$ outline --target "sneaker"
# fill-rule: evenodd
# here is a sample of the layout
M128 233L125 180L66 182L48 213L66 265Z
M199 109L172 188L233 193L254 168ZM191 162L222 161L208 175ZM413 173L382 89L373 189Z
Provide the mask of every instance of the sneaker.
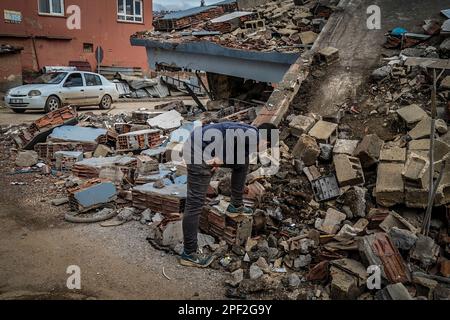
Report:
M180 264L184 266L202 268L206 268L213 262L215 257L213 256L205 255L203 256L197 253L188 254L183 251L181 255L180 262Z
M251 215L253 214L253 210L244 206L236 207L234 205L230 204L227 209L227 213L231 215L229 216L247 215Z

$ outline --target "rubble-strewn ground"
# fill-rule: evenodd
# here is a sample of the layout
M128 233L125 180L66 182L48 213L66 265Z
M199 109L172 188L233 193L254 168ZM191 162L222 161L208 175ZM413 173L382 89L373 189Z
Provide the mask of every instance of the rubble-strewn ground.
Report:
M66 194L54 184L61 179L52 176L28 173L15 175L9 175L14 168L9 148L0 150L0 246L0 299L161 299L219 299L223 297L223 274L213 270L193 270L189 273L183 272L175 256L158 251L151 247L146 240L149 231L137 221L120 226L108 228L101 227L97 224L87 225L75 225L64 222L63 218L68 206L57 207L50 205L51 200ZM69 265L79 265L82 273L82 290L69 291L66 286L67 277L66 270ZM18 116L10 111L2 110L1 120L12 122L31 120L41 117L43 113L32 113ZM144 104L121 104L113 113L140 109ZM25 183L25 185L10 185L15 182ZM166 274L171 280L166 279L163 273L163 267Z
M250 169L246 199L255 209L254 217L224 217L229 191L229 176L222 169L213 178L200 224L204 250L214 253L217 257L209 270L182 269L168 252L181 252L180 214L185 193L185 169L183 163L155 156L158 150L149 129L143 133L138 130L156 127L164 131L164 138L181 125L170 123L175 119L209 118L202 113L196 117L182 105L175 103L168 119L138 123L129 115L84 115L76 128L94 126L99 129L108 128L111 134L95 141L107 156L125 152L128 157L119 171L103 165L106 159L99 159L100 169L96 172L91 161L79 161L65 174L44 171L52 164L49 160L36 173L8 174L19 167L12 139L19 145L16 128L6 128L1 150L2 226L1 259L6 261L1 290L6 295L32 296L37 291L41 297L56 296L75 298L64 289L66 266L74 264L81 267L86 285L78 298L98 297L103 298L215 298L302 299L446 299L450 298L449 177L449 166L441 168L442 161L450 149L446 113L448 105L450 84L439 80L437 104L440 118L437 122L435 179L442 171L444 178L439 185L428 236L421 235L426 205L430 110L430 77L421 67L406 67L405 61L409 56L448 59L449 49L444 46L442 37L436 35L427 42L405 50L382 50L379 30L373 53L366 44L361 55L349 58L358 47L341 48L341 59L330 65L313 64L310 74L281 124L281 149L280 170L273 176L264 176L256 165ZM72 215L83 216L82 201L75 194L88 194L92 185L110 187L113 181L117 185L119 198L107 201L123 209L113 221L123 225L106 228L97 223L82 226L65 223L63 215L72 209ZM351 42L350 30L355 32L354 41L370 38L366 32L354 29L365 20L360 15L353 20L352 15L365 7L350 3L342 22L349 24L337 28L336 46ZM122 142L112 143L118 122L125 122L143 135L146 146L118 152ZM424 9L414 6L417 15L410 16L405 26L419 33L423 19L435 17L441 7ZM383 274L381 288L369 291L367 267L380 266ZM33 152L21 152L20 160L34 167L38 161ZM51 206L50 201L68 195L71 205ZM110 182L92 181L87 185L79 178L89 179L89 175L106 177ZM328 193L321 194L317 181L327 177ZM183 143L170 136L169 150L175 150ZM394 9L385 1L377 1L383 10ZM170 161L167 167L152 168L161 161ZM145 240L148 236L152 245L166 250L157 251ZM86 158L103 156L84 152ZM103 194L90 191L95 199ZM138 185L138 180L148 182L144 187ZM219 112L210 118L224 118ZM154 176L154 172L163 173L164 177ZM250 218L253 232L247 227ZM134 169L136 174L127 176Z

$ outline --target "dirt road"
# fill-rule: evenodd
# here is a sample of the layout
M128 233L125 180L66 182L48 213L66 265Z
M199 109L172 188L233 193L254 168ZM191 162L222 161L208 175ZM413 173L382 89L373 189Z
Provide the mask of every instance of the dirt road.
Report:
M195 105L195 102L191 98L183 97L178 98L174 97L166 99L155 99L154 101L134 102L117 102L113 104L113 109L108 113L113 114L119 114L125 112L129 113L133 111L137 110L141 108L146 108L151 109L157 105L163 104L171 101L182 100L185 104L190 105ZM0 101L0 125L5 125L13 123L15 124L20 123L27 123L32 122L44 115L44 111L28 111L23 114L17 114L5 107L3 101ZM106 111L101 110L97 107L84 107L80 109L80 113L88 112L92 112L96 114L100 114ZM202 103L206 104L207 99L201 99Z
M103 228L99 224L83 225L67 224L62 218L68 207L55 207L50 204L51 200L62 195L55 186L58 178L31 174L9 175L10 170L7 151L1 149L0 164L0 240L0 299L167 299L217 299L224 298L224 273L210 269L203 270L182 267L178 265L176 257L156 250L146 241L148 227L137 222L130 222L119 227ZM76 265L81 268L81 290L70 291L65 284L70 274L66 274L67 266ZM22 182L26 185L11 185L11 182ZM163 267L169 279L163 275Z

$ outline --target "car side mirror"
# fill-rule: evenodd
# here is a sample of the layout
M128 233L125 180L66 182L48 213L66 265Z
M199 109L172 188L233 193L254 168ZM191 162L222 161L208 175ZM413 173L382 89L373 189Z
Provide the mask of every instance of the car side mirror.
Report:
M62 86L65 87L70 87L74 84L71 82L67 82Z

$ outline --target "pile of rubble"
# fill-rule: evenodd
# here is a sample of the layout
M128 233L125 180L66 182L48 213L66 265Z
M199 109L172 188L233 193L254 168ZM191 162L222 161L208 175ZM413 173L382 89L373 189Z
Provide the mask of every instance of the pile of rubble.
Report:
M177 32L148 31L136 33L133 37L167 42L176 44L188 42L207 41L215 43L225 47L246 50L293 52L297 52L312 46L333 10L333 5L326 6L317 1L305 1L304 5L295 5L293 0L277 0L268 2L249 11L238 11L215 18Z

